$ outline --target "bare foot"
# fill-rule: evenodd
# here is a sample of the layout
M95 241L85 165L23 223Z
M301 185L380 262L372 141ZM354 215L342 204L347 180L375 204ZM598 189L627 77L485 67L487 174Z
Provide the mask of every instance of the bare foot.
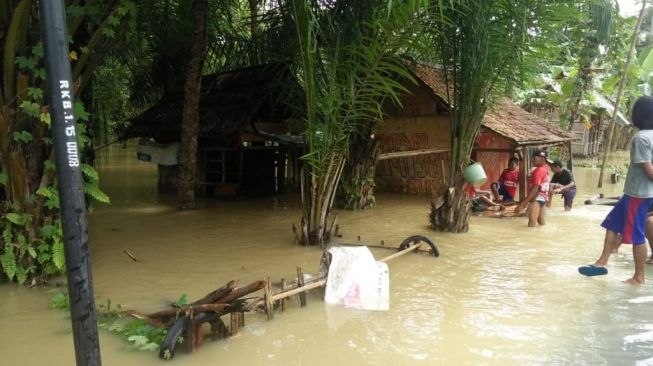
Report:
M645 283L645 282L644 278L639 279L634 277L631 278L624 281L623 282L630 285L640 285Z

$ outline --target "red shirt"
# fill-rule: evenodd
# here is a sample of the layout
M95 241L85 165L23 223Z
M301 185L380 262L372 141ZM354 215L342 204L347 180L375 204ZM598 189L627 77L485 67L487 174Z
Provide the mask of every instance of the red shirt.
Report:
M536 200L547 202L548 201L549 181L549 169L547 164L541 166L534 169L529 177L528 183L528 187L529 193L533 186L539 186L538 196L536 196Z
M476 196L476 191L474 187L470 184L467 184L466 182L464 189L468 198L472 198Z
M503 185L508 194L512 197L516 197L516 194L519 183L519 168L514 169L516 170L504 169L499 179L499 180Z

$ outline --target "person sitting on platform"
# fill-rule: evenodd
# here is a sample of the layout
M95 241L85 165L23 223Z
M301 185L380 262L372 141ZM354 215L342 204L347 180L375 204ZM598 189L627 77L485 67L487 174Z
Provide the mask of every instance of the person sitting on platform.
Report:
M508 160L508 168L503 170L498 181L491 184L492 193L495 201L513 202L516 195L519 184L519 170L518 166L519 162L518 158L513 157Z
M472 210L474 212L479 212L487 210L498 210L504 208L501 204L494 202L492 198L493 196L492 192L475 188L473 185L466 183L465 186L465 191L470 201Z

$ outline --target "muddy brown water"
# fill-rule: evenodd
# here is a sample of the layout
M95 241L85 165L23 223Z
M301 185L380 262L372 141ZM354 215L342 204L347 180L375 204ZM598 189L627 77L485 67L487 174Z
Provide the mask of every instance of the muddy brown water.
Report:
M582 278L575 268L596 259L601 247L603 232L598 225L610 207L583 204L584 200L598 191L595 187L598 169L576 168L575 175L580 187L575 209L566 214L557 198L544 228L527 228L525 218L472 218L469 234L445 234L432 232L427 226L428 198L379 194L377 207L365 212L339 212L343 242L355 242L396 244L413 233L431 237L441 249L441 258L411 255L390 262L391 311L384 312L360 312L325 306L317 292L310 294L307 308L300 308L294 299L288 312L277 312L273 321L267 321L263 314L247 314L246 326L237 337L207 344L193 355L178 354L172 365L407 365L653 365L653 265L648 270L649 283L634 288L620 282L632 274L632 257L627 247L613 257L608 277ZM156 169L135 159L133 150L114 149L101 165L102 186L114 201L110 206L98 207L90 217L91 247L96 296L133 309L158 310L184 293L195 299L234 278L244 283L269 275L274 279L292 277L298 264L308 272L316 271L321 252L315 248L293 245L291 226L300 216L297 198L289 195L234 202L208 200L196 211L178 212L170 200L159 198L156 192ZM68 313L51 309L52 289L0 285L0 365L74 365L74 353ZM154 352L131 351L118 336L102 331L100 336L103 365L161 365ZM620 194L623 184L606 184L601 191L608 196ZM128 250L141 260L133 263L122 251ZM377 259L389 254L389 250L374 250Z

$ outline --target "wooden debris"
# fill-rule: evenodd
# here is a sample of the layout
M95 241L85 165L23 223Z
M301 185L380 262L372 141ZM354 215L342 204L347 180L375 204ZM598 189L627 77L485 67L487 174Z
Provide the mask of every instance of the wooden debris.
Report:
M155 327L162 328L167 327L164 323L157 319L154 319L147 315L131 310L129 310L125 313L137 319L139 319L145 321L146 323Z
M139 261L132 253L127 250L122 251L130 258L135 262L139 262Z
M243 315L243 313L241 312L235 312L230 314L230 332L229 332L231 336L238 334L241 326L241 322L240 319Z
M281 310L283 312L285 312L287 310L288 304L287 298L285 298L280 300ZM281 282L281 292L282 292L286 291L288 286L287 285L285 278L282 278L280 282Z
M228 308L230 304L221 303L216 304L206 304L190 305L180 308L163 310L155 313L149 314L148 317L153 318L166 318L175 317L181 314L191 313L210 312L208 311L216 312L220 312Z
M126 312L131 316L144 321L153 326L167 328L167 334L160 346L159 357L168 360L174 357L179 339L183 334L186 352L192 352L202 346L204 337L203 330L203 324L210 323L210 330L209 337L214 340L236 335L245 324L245 312L260 309L265 311L269 320L273 319L275 302L285 312L288 308L287 300L290 296L299 295L301 307L306 306L306 291L326 286L327 277L325 273L306 282L302 266L297 266L297 279L289 284L285 278L281 278L279 291L275 293L268 276L263 280L255 281L243 287L236 287L237 282L233 280L186 306L162 310L151 314L146 314L131 310ZM412 252L419 252L422 241L432 247L430 251L435 257L439 255L437 248L429 239L421 236L411 236L402 242L398 252L379 260L386 262ZM264 296L244 298L245 295L264 289ZM229 328L226 327L221 317L230 314ZM329 259L326 250L321 262ZM371 247L380 247L388 249L393 247L376 245Z
M268 321L269 320L270 320L274 317L273 310L273 305L272 294L271 285L269 281L269 277L267 278L266 279L266 285L264 289L264 293L265 309Z
M386 262L399 257L416 250L420 248L420 244L416 244L396 253L384 258L379 260L378 262Z
M593 196L585 201L585 204L592 204L599 199L603 197L603 194L597 194Z
M349 246L365 246L369 248L379 249L394 250L398 250L398 248L393 246L368 244L362 245L364 244L350 243L338 243L338 245ZM414 251L421 254L432 255L432 251L433 250L419 247Z
M303 270L301 266L297 266L297 279L298 287L303 287L305 284ZM306 306L306 296L305 292L301 292L302 293L299 293L300 300L300 304L301 308Z
M237 284L237 281L232 280L222 287L208 294L202 298L192 303L191 305L208 304L213 303L225 296L234 290Z

